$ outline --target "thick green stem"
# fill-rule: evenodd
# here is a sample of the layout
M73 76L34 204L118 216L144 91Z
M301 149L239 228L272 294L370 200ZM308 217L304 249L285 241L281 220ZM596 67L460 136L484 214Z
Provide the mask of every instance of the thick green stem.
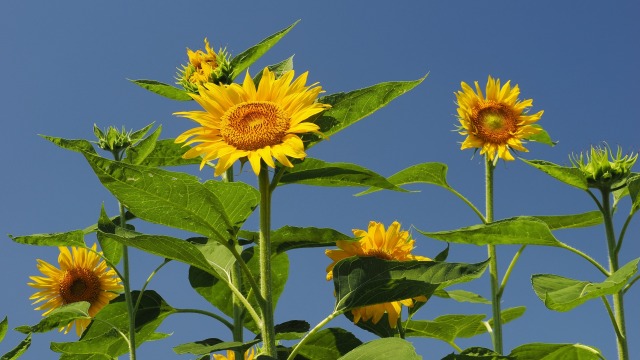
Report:
M490 259L489 269L490 273L492 311L494 323L493 326L493 343L494 351L503 354L502 324L501 317L501 308L500 304L501 298L497 254L495 245L488 245L488 255ZM494 196L493 191L493 183L494 179L493 174L494 170L494 166L490 160L486 157L485 168L486 211L485 218L487 223L493 222L493 200Z
M262 328L263 354L277 359L277 354L275 342L275 328L273 306L271 272L271 246L270 239L271 217L271 192L268 168L266 164L262 163L260 172L258 177L259 189L261 195L260 208L259 252L260 284L260 288L261 296L265 302L262 311L263 322L262 323Z
M610 192L606 190L602 190L602 207L606 234L609 257L609 270L612 274L619 269L618 255L617 251L618 247L618 243L616 239L613 223L613 213L610 201ZM617 340L618 356L619 360L629 360L628 345L626 335L626 331L623 296L623 290L613 294L613 307L615 318L614 326L618 328L616 336Z

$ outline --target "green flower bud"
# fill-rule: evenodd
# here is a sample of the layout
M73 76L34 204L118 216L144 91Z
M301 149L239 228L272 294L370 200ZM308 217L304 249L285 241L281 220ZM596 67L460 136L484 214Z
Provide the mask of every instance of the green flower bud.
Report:
M615 158L610 147L593 147L592 145L590 152L585 155L581 153L579 155L572 155L570 159L575 168L580 169L585 176L589 187L610 191L615 190L626 185L627 179L631 173L631 169L638 158L638 154L630 154L623 156L619 146Z
M205 39L205 51L201 50L193 51L187 48L187 54L189 58L189 62L180 69L176 77L177 81L176 83L180 85L187 91L193 93L198 93L198 86L206 83L223 84L230 84L232 81L232 74L233 70L230 61L230 56L225 49L220 49L217 54L212 50L207 39Z
M134 140L131 139L132 132L127 132L124 126L121 131L117 130L116 128L111 126L103 131L94 124L94 133L98 141L97 144L101 149L113 152L118 152L128 147L134 143Z

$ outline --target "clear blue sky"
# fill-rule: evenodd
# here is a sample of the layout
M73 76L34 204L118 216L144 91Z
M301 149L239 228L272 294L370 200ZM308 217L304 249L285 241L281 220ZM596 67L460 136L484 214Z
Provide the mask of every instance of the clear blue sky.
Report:
M449 182L481 207L483 202L483 168L481 158L458 150L462 138L455 129L455 95L461 81L485 83L488 74L520 85L522 98L534 98L533 111L546 110L539 123L560 143L554 148L532 143L524 157L568 165L568 156L603 140L628 152L639 150L640 51L638 42L640 5L636 2L478 2L289 1L271 2L164 1L62 2L5 0L0 3L0 103L4 140L0 142L2 170L0 185L0 274L0 316L9 315L10 328L40 321L29 300L28 275L36 275L36 257L55 263L57 250L15 244L6 236L80 229L96 221L102 202L115 215L116 204L79 155L58 148L36 135L43 134L71 138L92 138L92 125L140 128L154 121L163 127L163 138L174 137L193 125L171 113L196 108L194 103L174 102L142 90L125 79L147 78L172 83L176 68L186 61L186 47L200 49L206 36L215 48L225 47L234 55L297 20L303 20L253 68L252 72L293 55L297 72L310 71L310 82L319 81L328 94L392 80L412 80L430 74L422 84L377 113L311 150L308 155L328 161L354 162L387 176L416 163L437 161L449 164ZM281 188L274 194L274 227L285 225L331 227L346 233L375 220L389 224L394 220L424 230L448 230L477 223L474 214L450 194L436 187L414 186L422 192L411 194L381 192L364 197L352 197L359 189L314 188L296 185ZM601 281L600 275L588 262L560 249L529 247L523 255L505 292L503 307L527 305L525 316L506 326L505 349L532 342L577 342L599 347L607 358L615 358L615 337L602 303L594 300L566 314L548 311L532 292L529 279L533 273L554 273L579 279ZM501 163L496 173L496 217L575 213L595 209L587 194L560 184L520 162ZM321 249L291 251L291 275L276 314L276 322L301 318L315 324L329 314L333 306L332 284L325 281L325 268L330 262ZM174 333L170 338L141 346L140 358L190 358L173 355L172 346L209 337L229 338L227 333L210 319L189 315L172 315L159 330ZM211 308L188 286L186 265L174 263L165 268L151 285L173 306ZM606 263L603 228L558 231L557 237ZM635 286L627 300L628 334L632 357L640 357L640 289ZM416 317L428 320L447 313L490 313L490 306L462 304L434 299ZM52 358L48 343L73 339L54 332L35 336L25 359ZM134 251L133 255L134 287L138 287L160 260ZM413 342L425 359L439 359L454 350L438 340L418 339ZM487 258L484 247L456 245L451 248L449 261L476 262ZM637 218L629 227L621 262L640 257L640 226ZM416 233L418 255L435 256L445 245ZM464 287L488 296L489 281L486 276ZM372 338L342 318L329 325L345 327L364 340ZM22 338L12 329L0 347L0 353L6 352ZM462 348L475 345L491 347L488 335L459 342ZM499 252L502 273L516 248L506 247ZM247 168L238 178L254 183L253 173ZM168 230L139 224L140 230L158 233ZM211 174L188 169L205 179ZM256 228L255 216L247 227Z

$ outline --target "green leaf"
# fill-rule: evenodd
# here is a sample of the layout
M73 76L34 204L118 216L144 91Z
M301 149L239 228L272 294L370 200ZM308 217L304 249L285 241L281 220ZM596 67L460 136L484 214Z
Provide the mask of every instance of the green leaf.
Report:
M131 140L134 144L138 142L144 138L144 137L152 127L154 123L152 121L152 123L142 128L142 129L131 132L130 136L129 136ZM155 130L158 131L158 129Z
M157 140L162 130L162 126L159 126L152 134L138 143L127 148L126 151L126 156L124 161L128 163L137 165L143 162L148 155L154 150Z
M443 187L447 189L451 189L446 180L446 177L448 168L446 164L432 162L434 163L426 163L418 164L402 170L394 174L387 179L390 182L398 186L409 184L418 183L432 184ZM358 196L363 195L382 190L382 189L372 187L356 195Z
M369 87L345 93L338 93L319 98L318 102L333 106L313 121L320 127L320 131L327 137L331 136L364 118L385 106L395 98L411 90L426 78L426 76L420 79L412 81L401 81L380 83ZM312 134L302 136L308 149L324 139L325 138Z
M115 358L107 355L101 354L62 354L59 358L59 360L118 360Z
M507 356L503 356L489 349L478 347L472 347L464 350L459 354L450 354L441 360L514 360L516 359Z
M302 162L297 164L292 168L288 169L280 179L279 184L289 184L293 183L320 186L373 186L379 188L407 192L389 182L386 178L372 171L358 165L346 163L328 163L321 160L311 158L307 158Z
M97 238L100 244L100 246L106 259L114 265L117 265L120 261L123 255L123 246L120 242L114 241L106 237L98 236ZM108 216L103 206L102 205L100 216L98 222L98 228L101 232L106 233L117 234L118 228Z
M31 339L32 335L28 334L26 338L14 348L12 350L0 357L0 360L14 360L20 358L21 355L25 353L30 346L31 344Z
M83 139L73 140L65 139L43 135L40 135L44 138L52 142L58 146L65 149L75 151L75 152L86 153L97 155L97 154L92 144L88 141Z
M605 359L604 357L598 349L593 347L581 344L556 344L533 343L522 345L517 347L511 352L510 356L517 360L596 360Z
M263 55L291 30L299 21L299 20L284 29L279 31L264 39L260 42L231 59L230 64L233 70L231 77L234 80L239 74L243 73L246 69Z
M0 343L1 343L5 336L7 332L8 328L8 319L5 315L5 317L0 324Z
M554 146L559 142L557 141L552 141L552 140L549 134L538 124L533 124L530 126L540 129L540 132L537 133L526 138L526 140L532 141L548 145L553 147Z
M312 335L307 339L306 343L300 346L296 359L315 360L334 360L354 349L363 343L351 333L346 330L339 328L328 328Z
M514 320L521 317L526 311L526 307L522 306L517 307L509 308L502 311L500 317L503 324L505 324ZM471 337L486 333L487 329L485 325L478 323L475 328L471 327L466 328L459 335L459 337ZM488 320L490 327L493 327L494 322L493 318Z
M640 208L640 176L636 176L628 179L628 186L627 186L632 203L632 207L631 212L633 213L637 212Z
M276 336L276 340L295 340L300 339L310 330L310 326L308 322L301 320L291 320L286 322L275 325L274 328Z
M154 167L176 166L200 164L202 159L198 157L190 159L185 159L181 156L189 149L182 144L175 143L175 139L163 139L157 141L153 149L148 156L147 155L139 165Z
M479 277L486 268L488 261L475 264L450 263L427 261L394 261L378 259L374 257L351 257L340 261L333 267L334 284L336 296L336 302L335 311L344 311L358 307L411 298L423 295L429 296L442 284L448 285L459 282L467 281Z
M242 225L259 205L260 201L260 192L256 189L244 183L238 182L224 182L209 180L204 183L204 187L217 196L223 206L225 213L228 217L233 228L226 229L234 235L239 231Z
M189 101L193 99L189 95L189 93L183 90L167 84L153 80L141 79L136 80L129 80L139 86L147 90L173 100L184 101Z
M567 184L583 190L588 190L588 185L587 180L583 173L579 169L571 167L563 167L547 161L539 160L527 160L520 158L524 163L528 164Z
M522 216L502 220L487 224L481 224L449 231L431 232L426 232L416 229L419 232L428 237L439 240L448 242L478 245L529 245L560 246L561 243L554 237L549 228L543 221L533 217Z
M596 283L571 279L556 275L548 274L537 274L532 276L532 282L535 293L544 303L546 307L552 310L563 312L568 311L576 307L589 300L603 296L618 293L624 287L627 282L637 271L640 257L628 263L619 269L601 283Z
M361 318L356 324L354 321L354 317L352 311L346 311L343 315L352 323L358 327L365 330L370 332L381 338L388 337L394 337L398 335L398 328L392 328L389 323L388 314L384 313L380 320L374 324L372 320L364 321ZM414 307L409 309L412 310L418 306L414 305ZM423 303L416 303L419 304L425 304Z
M190 343L182 344L175 347L173 349L176 354L187 354L202 355L217 351L226 350L237 350L244 352L252 346L260 342L260 340L256 339L245 343L237 342L225 342L216 338L210 338Z
M450 290L446 291L439 288L433 295L438 297L451 299L460 302L464 302L486 304L491 304L491 301L477 294L468 291L462 290Z
M36 234L16 237L9 235L10 238L14 241L21 244L43 246L76 246L85 247L84 238L85 234L83 230L75 230L63 233L41 234Z
M270 65L266 67L274 74L276 79L280 78L284 74L289 71L293 70L293 56L292 56L276 64ZM264 72L260 71L254 76L253 81L256 87L257 88Z
M16 328L17 331L27 334L30 333L43 333L54 329L58 329L67 325L73 321L79 319L90 319L89 311L90 303L85 301L83 301L61 306L53 310L37 324L32 326L21 326Z
M404 339L396 338L383 338L368 342L359 346L337 360L359 360L363 359L372 360L385 360L392 359L415 360L420 360L423 358L416 354L415 350L412 344Z
M271 232L270 237L272 249L273 253L282 253L293 249L335 246L336 241L350 239L352 238L336 230L328 228L304 227L296 227L288 225ZM258 236L258 232L241 231L239 234L244 238L252 242L257 242Z
M602 212L598 211L585 212L587 213L569 215L547 216L533 216L536 218L546 223L550 230L587 227L598 225L603 222Z
M122 294L98 312L91 324L78 341L58 343L54 342L50 345L51 350L62 353L73 354L97 354L115 357L128 353L128 346L125 340L113 327L124 333L128 333L129 321L127 305ZM143 295L135 320L136 326L136 345L139 346L145 342L158 338L155 332L157 328L167 316L176 311L170 306L154 291L146 290ZM141 293L135 290L132 294L134 303Z
M447 247L442 251L438 254L436 256L433 260L436 261L446 261L447 257L448 259L450 245L447 242Z

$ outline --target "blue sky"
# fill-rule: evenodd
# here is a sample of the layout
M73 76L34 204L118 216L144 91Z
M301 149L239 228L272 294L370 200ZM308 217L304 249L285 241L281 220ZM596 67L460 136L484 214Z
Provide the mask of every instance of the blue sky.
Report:
M163 126L163 138L175 137L193 124L171 113L196 108L196 104L175 102L144 91L126 80L145 78L172 83L176 68L186 61L186 48L199 49L207 36L214 48L225 47L233 55L299 19L303 20L250 71L294 55L296 71L310 71L310 82L320 82L327 94L357 89L385 81L418 79L429 73L424 83L380 111L310 150L309 156L325 160L356 163L386 176L420 162L443 162L449 165L449 183L481 207L483 203L483 167L481 158L458 148L463 138L455 132L455 96L461 82L486 81L488 74L520 85L522 98L534 98L533 111L546 111L539 123L560 143L553 148L533 143L524 157L569 165L568 155L605 141L628 152L640 150L637 102L640 91L638 2L523 2L503 1L481 2L301 2L219 2L211 1L169 2L50 2L13 0L0 2L0 70L3 81L0 96L5 138L0 144L3 169L0 190L0 233L17 235L67 231L95 223L102 203L113 216L116 202L101 186L80 155L59 149L36 134L73 138L92 138L92 124L138 129L152 122ZM295 185L278 189L274 195L274 228L285 225L331 227L348 234L352 228L365 228L370 220L400 223L424 230L448 230L477 223L475 215L454 197L438 187L414 186L419 193L380 192L364 197L353 197L359 189L317 188ZM530 247L525 251L505 292L503 307L528 306L525 316L506 326L505 347L509 350L525 342L580 342L600 348L607 358L615 358L615 339L602 302L592 301L568 313L551 312L536 298L528 280L533 273L554 273L579 279L601 281L600 274L585 261L560 249ZM582 191L566 187L518 161L500 164L496 172L496 217L577 213L595 209L591 200ZM315 324L329 314L333 306L332 284L325 281L325 268L330 262L321 249L292 251L290 278L276 313L276 322L299 318ZM1 287L0 316L9 315L10 327L38 322L40 316L27 299L34 291L26 285L29 275L36 275L36 257L55 263L57 250L16 245L6 235L0 245ZM172 346L208 337L228 337L221 327L206 318L174 314L159 330L174 333L169 339L141 346L140 358L172 354ZM210 308L187 284L187 266L175 263L165 268L151 285L173 306ZM603 228L559 231L555 236L606 263ZM490 307L433 299L416 317L429 320L446 313L490 313ZM639 290L633 288L626 300L631 356L640 356ZM25 359L49 357L48 342L70 340L71 336L52 333L36 336ZM636 218L627 231L621 263L640 257L640 227ZM425 359L439 359L454 350L438 340L418 339L413 343ZM160 260L133 251L134 286L142 283ZM476 262L486 258L485 247L453 245L449 261ZM445 245L415 233L418 255L435 256ZM489 281L486 276L464 287L488 296ZM345 327L364 340L372 338L342 318L329 325ZM0 347L1 354L19 342L20 335L11 330ZM487 335L459 342L462 347L491 345ZM516 248L506 247L499 250L502 274ZM139 224L139 230L177 234L162 228ZM238 179L255 184L253 173L247 167ZM205 179L212 173L187 170ZM256 228L257 218L248 221L248 228Z

